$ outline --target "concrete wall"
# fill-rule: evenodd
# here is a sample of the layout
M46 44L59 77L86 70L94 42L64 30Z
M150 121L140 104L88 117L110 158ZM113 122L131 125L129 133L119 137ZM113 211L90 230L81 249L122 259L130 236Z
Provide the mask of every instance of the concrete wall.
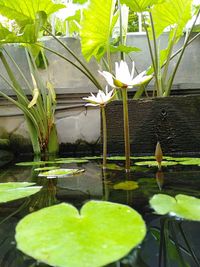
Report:
M87 95L91 92L98 92L95 87L81 72L65 61L49 52L46 53L49 63L48 71L41 70L41 76L46 80L48 75L55 86L58 97L58 104L56 114L56 122L58 130L59 142L65 144L73 144L85 142L86 144L93 145L97 144L100 139L100 114L98 108L85 108L82 97ZM183 60L176 77L174 85L174 89L193 89L200 88L200 67L199 69L200 55L199 51L200 43L200 39L197 39L186 51ZM7 138L11 140L18 138L25 137L26 139L22 144L30 144L27 131L22 112L6 100L0 98L0 139ZM128 45L132 45L143 49L138 53L132 53L132 57L135 62L139 72L145 70L150 64L150 57L147 45L145 34L128 34L127 41ZM25 54L23 49L13 45L7 48L8 49L22 69L28 80L30 80ZM79 58L85 61L81 55L80 44L79 40L72 38L63 39ZM73 60L71 56L53 39L46 41L46 45ZM106 83L98 73L99 66L94 59L87 66L95 75L102 84ZM10 95L13 95L12 89L0 78L0 89ZM165 48L165 43L167 36L166 34L161 41L161 46ZM15 69L15 74L18 80L23 82L18 72ZM1 73L5 73L1 64L0 65ZM116 55L113 61L119 59ZM29 93L24 84L23 85L24 89ZM127 59L128 63L132 63ZM172 65L174 66L174 61Z

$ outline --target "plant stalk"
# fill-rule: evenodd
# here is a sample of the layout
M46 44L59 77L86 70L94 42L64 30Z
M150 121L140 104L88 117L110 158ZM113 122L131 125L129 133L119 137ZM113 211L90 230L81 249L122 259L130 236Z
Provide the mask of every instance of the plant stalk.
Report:
M103 104L101 107L102 118L103 132L103 169L106 169L107 157L107 127L106 120L105 107Z
M128 103L127 88L123 88L121 89L122 93L123 105L123 109L124 127L124 133L125 151L125 159L126 157L125 168L126 172L130 172L130 142L129 125L128 108Z

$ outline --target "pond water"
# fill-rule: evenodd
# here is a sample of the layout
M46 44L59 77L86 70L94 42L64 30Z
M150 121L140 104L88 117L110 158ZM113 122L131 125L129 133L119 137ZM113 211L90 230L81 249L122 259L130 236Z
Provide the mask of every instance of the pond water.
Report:
M162 171L158 171L157 167L139 166L134 164L136 160L131 160L134 167L129 175L123 171L124 160L109 160L109 169L103 172L101 168L101 159L89 159L88 162L78 163L60 163L56 165L63 168L74 168L85 169L85 172L79 174L71 177L49 179L42 177L37 177L39 172L34 170L37 166L19 166L15 165L16 162L33 160L32 158L26 157L17 159L8 165L1 166L0 178L0 182L34 182L39 185L43 186L42 190L36 194L26 198L2 204L0 204L0 267L20 267L49 266L42 263L39 263L30 257L17 250L14 236L16 224L27 214L36 210L62 202L66 202L75 205L78 209L87 201L92 199L99 200L105 200L128 205L137 210L143 217L146 223L148 229L146 237L142 244L124 258L107 266L112 267L127 267L131 266L138 267L191 267L200 266L200 222L181 220L171 217L155 215L149 205L149 199L155 194L161 193L175 196L180 193L200 198L200 167L195 165L179 165L162 167Z

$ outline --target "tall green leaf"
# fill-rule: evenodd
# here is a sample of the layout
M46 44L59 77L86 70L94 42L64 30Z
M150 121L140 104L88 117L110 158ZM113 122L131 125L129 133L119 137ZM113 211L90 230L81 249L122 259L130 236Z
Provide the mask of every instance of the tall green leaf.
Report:
M98 0L94 0L90 2L90 3L87 9L84 10L83 17L81 24L82 29L80 33L81 37L82 53L87 61L89 61L93 55L98 61L102 57L108 47L110 43L110 39L113 27L114 11L116 0L104 0L100 1Z
M121 4L126 4L129 8L135 12L141 12L145 11L149 9L149 7L153 6L155 4L161 3L165 1L166 0L120 0Z
M164 2L164 3L156 5L152 8L152 12L156 34L157 38L167 27L171 26L176 29L176 35L177 39L181 36L184 28L189 20L191 19L192 15L192 0L168 0Z

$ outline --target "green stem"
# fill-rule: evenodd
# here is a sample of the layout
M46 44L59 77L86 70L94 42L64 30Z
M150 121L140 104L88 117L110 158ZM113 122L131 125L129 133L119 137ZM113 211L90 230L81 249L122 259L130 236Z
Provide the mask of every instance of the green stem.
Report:
M107 155L107 129L106 120L105 107L103 106L101 106L102 119L103 129L103 169L106 169Z
M127 88L122 88L121 91L122 91L123 107L124 126L124 132L125 150L125 156L126 160L125 167L126 172L130 172L130 144L129 129L129 125L128 108L128 103Z
M199 10L194 21L187 37L180 53L180 55L177 62L172 75L170 79L170 81L166 92L166 96L168 96L170 94L173 82L177 71L181 61L184 53L189 41L189 39L191 35L193 29L198 18L200 14L200 8Z
M120 32L120 44L124 45L122 44L124 44L123 40L123 36L122 21L122 16L121 7L120 0L118 0L118 4L119 14L119 18ZM124 53L122 52L121 51L120 56L121 60L124 60Z
M102 90L102 87L101 86L95 77L87 67L76 55L68 46L53 34L48 30L49 29L44 28L58 43L66 49L68 53L70 53L79 64L83 67L85 71L88 75L87 77L89 76L91 81L95 84L98 89Z
M159 84L157 71L155 63L155 61L152 49L149 35L148 30L146 25L145 20L142 13L141 14L144 25L145 30L147 38L148 45L151 59L154 71L155 80L157 89L159 88Z

